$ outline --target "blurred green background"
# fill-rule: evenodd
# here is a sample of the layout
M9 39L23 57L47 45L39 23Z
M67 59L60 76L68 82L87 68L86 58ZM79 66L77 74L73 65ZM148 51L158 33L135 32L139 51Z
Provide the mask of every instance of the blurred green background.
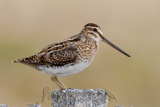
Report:
M115 105L119 105L127 107L133 106L134 107L160 107L160 55L160 0L87 0L89 1L83 0L79 1L73 0L65 1L59 0L1 0L0 3L0 104L6 104L9 106L24 106L28 103L36 103L37 101L44 107L50 107L51 103L52 102L48 101L41 103L43 87L50 86L54 89L58 88L51 80L49 75L40 72L22 64L14 64L10 61L32 55L38 52L46 46L54 42L58 42L80 32L84 25L90 22L98 24L101 28L105 37L131 55L130 59L104 43L101 43L95 58L90 66L82 72L68 77L62 77L58 78L68 87L82 89L91 88L95 89L100 88L107 88L116 94L118 100L118 104L114 101L109 102L109 107L113 107Z

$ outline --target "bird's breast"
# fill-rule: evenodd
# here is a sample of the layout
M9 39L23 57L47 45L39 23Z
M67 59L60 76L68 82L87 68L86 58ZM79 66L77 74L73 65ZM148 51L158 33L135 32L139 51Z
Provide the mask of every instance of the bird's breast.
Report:
M86 62L91 62L93 59L97 51L99 44L98 44L94 41L90 41L92 40L84 42L77 44L79 45L75 45L75 46L77 49L77 56L78 54L77 60L78 62L78 60Z

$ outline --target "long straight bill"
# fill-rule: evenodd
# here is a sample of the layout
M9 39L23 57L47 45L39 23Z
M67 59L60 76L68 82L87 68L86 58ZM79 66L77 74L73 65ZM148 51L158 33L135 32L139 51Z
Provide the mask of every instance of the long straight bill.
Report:
M131 57L131 56L121 49L115 45L105 38L106 37L101 36L103 41L104 42L108 44L120 52L129 57Z

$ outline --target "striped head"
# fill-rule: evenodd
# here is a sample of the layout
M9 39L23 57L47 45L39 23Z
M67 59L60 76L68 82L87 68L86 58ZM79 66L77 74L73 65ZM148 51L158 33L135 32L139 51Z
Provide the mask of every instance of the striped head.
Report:
M89 23L85 25L82 31L82 33L83 33L88 36L90 36L90 38L92 38L98 42L102 41L101 40L101 35L103 35L101 29L98 25L91 23Z
M127 56L130 57L130 55L125 52L121 49L112 43L107 39L104 37L101 29L99 26L93 23L90 23L86 24L81 32L83 34L88 36L93 39L97 42L98 42L98 43L102 41L103 42L107 43L108 44L114 48L122 53Z

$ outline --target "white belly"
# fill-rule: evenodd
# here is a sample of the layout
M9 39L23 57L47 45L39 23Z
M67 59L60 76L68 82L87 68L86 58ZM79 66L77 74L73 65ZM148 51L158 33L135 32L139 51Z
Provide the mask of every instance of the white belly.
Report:
M86 63L80 62L82 63L75 64L71 66L70 65L66 65L61 67L43 67L45 66L41 67L43 66L39 67L37 68L44 73L51 75L56 74L56 76L67 76L75 74L82 71L87 67L91 64L90 63Z

